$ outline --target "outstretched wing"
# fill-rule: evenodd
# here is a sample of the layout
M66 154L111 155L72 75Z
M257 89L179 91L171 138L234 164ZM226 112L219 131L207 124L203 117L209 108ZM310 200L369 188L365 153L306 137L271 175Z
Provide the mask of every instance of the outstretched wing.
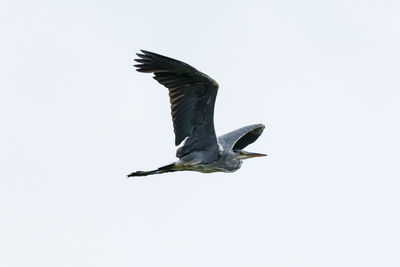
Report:
M144 50L141 50L142 53L137 54L139 58L134 60L140 64L134 65L139 72L154 73L154 79L163 85L168 88L171 106L171 111L173 122L175 137L175 145L179 145L185 138L187 138L183 147L178 151L177 156L181 157L192 151L213 150L218 151L218 147L214 127L213 117L215 101L218 89L218 84L211 78L187 64L183 62Z
M263 124L256 124L254 125L246 126L218 137L218 141L225 150L240 150L246 147L250 144L257 140L262 133L265 127Z

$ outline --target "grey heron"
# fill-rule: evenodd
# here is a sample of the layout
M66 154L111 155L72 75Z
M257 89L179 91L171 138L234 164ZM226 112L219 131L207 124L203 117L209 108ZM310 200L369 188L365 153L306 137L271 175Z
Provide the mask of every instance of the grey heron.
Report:
M257 124L246 126L221 136L217 138L214 127L214 107L219 85L212 78L183 62L145 50L137 54L138 58L134 60L139 64L134 65L138 72L153 73L153 78L168 89L171 106L171 112L175 136L175 146L180 145L183 141L183 146L177 149L176 156L179 160L171 164L149 171L138 171L131 173L128 177L156 174L178 171L196 171L205 173L218 172L234 172L240 168L243 159L265 156L266 154L247 152L242 149L257 140L265 128L264 124Z

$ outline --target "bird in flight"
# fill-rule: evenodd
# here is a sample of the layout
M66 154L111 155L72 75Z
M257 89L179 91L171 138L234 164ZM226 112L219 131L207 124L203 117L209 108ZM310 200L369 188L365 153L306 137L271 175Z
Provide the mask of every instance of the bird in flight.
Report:
M145 50L137 54L138 58L134 60L139 64L134 65L138 72L153 73L153 78L168 89L171 106L171 112L175 136L175 146L179 145L183 142L182 146L177 149L176 156L179 160L171 164L149 171L138 171L131 173L127 177L144 176L179 171L194 171L206 173L219 172L233 172L239 169L244 159L266 156L265 154L248 152L242 150L259 138L265 127L262 123L246 126L218 137L215 132L213 115L215 102L219 86L212 78L183 62Z

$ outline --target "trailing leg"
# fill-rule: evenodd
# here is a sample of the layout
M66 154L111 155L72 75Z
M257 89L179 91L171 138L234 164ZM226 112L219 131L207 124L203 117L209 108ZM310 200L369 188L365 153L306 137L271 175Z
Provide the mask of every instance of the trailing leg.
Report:
M127 176L128 178L131 177L146 176L156 174L158 174L170 172L179 171L179 169L175 168L178 166L174 163L167 165L159 168L155 170L147 171L137 171L132 173Z

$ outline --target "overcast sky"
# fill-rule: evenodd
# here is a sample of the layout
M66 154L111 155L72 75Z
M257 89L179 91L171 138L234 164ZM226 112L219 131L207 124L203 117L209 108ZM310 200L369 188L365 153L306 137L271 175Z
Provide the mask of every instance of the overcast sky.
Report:
M338 266L400 266L400 180L400 125L400 1L394 1L136 1L4 1L0 2L0 128L0 265L10 267L38 266L42 267L121 266L149 267ZM215 79L220 85L215 112L216 132L221 134L249 124L264 123L266 128L263 134L248 150L268 154L268 157L246 160L239 171L231 174L206 174L183 172L133 179L124 178L132 171L152 169L175 160L174 138L167 90L153 80L150 75L136 72L133 67L135 52L145 49L185 61Z

